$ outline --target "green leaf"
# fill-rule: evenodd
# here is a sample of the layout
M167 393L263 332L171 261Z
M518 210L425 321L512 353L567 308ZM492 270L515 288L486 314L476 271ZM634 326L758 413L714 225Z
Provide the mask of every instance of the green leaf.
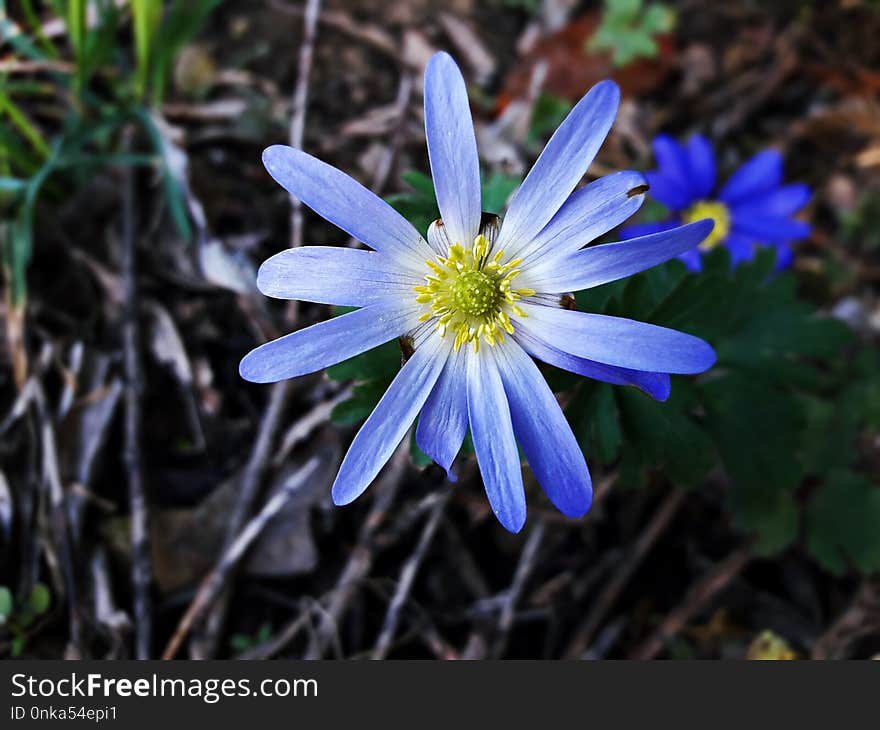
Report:
M848 468L855 460L857 452L853 446L859 431L859 414L857 408L850 407L850 402L841 403L822 397L804 396L803 403L807 424L803 441L803 460L805 472L812 475L823 476L834 470Z
M14 603L12 594L6 586L0 586L0 625L4 624L13 611Z
M410 442L410 461L418 468L423 469L434 463L432 458L427 454L418 446L415 435L418 421L413 429Z
M787 392L769 381L758 376L729 373L709 380L701 387L705 407L707 428L713 436L726 469L740 485L773 489L791 489L798 483L803 473L798 460L798 449L803 420L798 402Z
M29 597L28 603L31 610L35 615L41 615L48 611L51 605L51 595L48 587L41 583L37 583L33 588Z
M699 424L690 417L689 412L693 404L693 394L687 383L681 380L673 383L672 394L667 402L659 403L634 388L617 388L616 395L624 438L624 459L629 460L641 470L661 468L680 486L693 486L709 471L715 462L715 451L710 438Z
M614 395L614 387L607 384L594 381L585 380L565 411L574 433L588 461L598 460L601 464L609 464L617 458L623 442L618 410Z
M735 526L755 535L756 539L753 549L759 555L771 555L788 547L797 537L800 513L792 493L770 487L762 488L735 486L730 494L730 508Z
M379 346L331 367L326 370L327 374L331 379L339 381L365 381L375 379L383 379L390 380L399 370L401 366L401 350L396 340Z
M572 109L572 104L565 99L553 95L545 92L539 95L535 103L527 138L528 144L535 144L554 132Z
M880 488L868 478L844 471L834 473L812 498L806 512L806 542L808 550L826 569L837 575L844 574L851 565L867 574L880 568Z
M381 380L370 380L355 386L352 397L337 404L331 412L331 420L338 425L353 425L366 419L378 403L391 381Z
M520 185L522 177L509 175L499 172L494 172L488 177L482 181L482 205L484 211L498 215L504 211L508 200L516 188Z

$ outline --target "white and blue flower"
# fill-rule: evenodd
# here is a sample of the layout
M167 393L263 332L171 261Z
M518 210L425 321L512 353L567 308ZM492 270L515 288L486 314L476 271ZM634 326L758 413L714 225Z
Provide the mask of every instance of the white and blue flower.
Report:
M562 294L595 286L637 273L693 249L712 231L712 221L702 221L621 243L583 247L629 218L643 202L646 179L638 172L618 172L575 190L610 129L620 100L617 86L608 80L593 87L563 122L512 199L504 220L482 213L478 155L464 81L451 56L441 52L431 59L425 77L425 120L429 156L441 219L431 225L426 241L401 215L350 177L300 150L276 145L265 150L262 161L273 178L310 208L373 250L318 246L289 249L270 258L259 268L258 287L268 296L359 308L354 311L298 331L254 349L241 361L240 374L249 381L267 383L312 373L399 337L409 338L414 350L350 445L331 491L336 505L349 504L365 491L419 416L416 438L420 447L449 472L469 429L490 505L504 527L513 532L521 530L527 513L518 444L545 492L561 513L582 516L592 504L591 480L583 454L555 398L533 359L612 384L633 385L662 401L670 394L670 373L694 374L712 367L716 354L706 342L682 332L630 320L564 308Z
M652 142L658 169L646 173L652 196L671 210L672 215L663 221L632 225L620 231L623 238L633 238L673 228L683 223L710 218L715 224L713 231L700 246L681 255L683 262L693 271L701 270L701 256L719 245L728 249L732 266L753 259L759 246L773 246L777 251L777 269L789 268L793 258L791 244L810 235L810 224L792 217L807 204L812 193L805 184L783 184L783 159L777 150L769 149L758 153L735 171L716 193L716 159L711 143L703 136L694 134L684 146L668 135L659 135Z

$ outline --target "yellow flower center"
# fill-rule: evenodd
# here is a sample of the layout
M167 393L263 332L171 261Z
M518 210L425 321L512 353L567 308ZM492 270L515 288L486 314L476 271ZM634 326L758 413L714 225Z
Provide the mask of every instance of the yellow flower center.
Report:
M714 223L714 228L707 238L698 246L702 250L710 250L723 241L729 233L731 221L729 210L724 203L717 201L704 201L693 204L683 215L683 223L690 223L705 219L711 219Z
M490 257L490 242L481 234L475 238L472 248L466 249L458 244L451 245L448 256L425 262L432 273L425 275L426 285L414 287L417 303L428 305L430 310L421 315L420 321L436 320L435 326L442 336L449 334L455 337L454 346L456 351L464 344L472 342L475 352L479 351L481 339L491 346L504 339L504 332L513 333L514 329L510 320L511 314L525 318L526 314L515 302L521 298L533 295L535 291L528 289L512 289L511 282L521 271L516 268L521 262L521 258L502 264L503 250Z

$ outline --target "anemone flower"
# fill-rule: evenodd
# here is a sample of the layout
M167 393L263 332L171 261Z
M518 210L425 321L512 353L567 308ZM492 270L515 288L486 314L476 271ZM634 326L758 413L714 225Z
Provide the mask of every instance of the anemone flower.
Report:
M671 229L680 224L710 218L715 224L713 230L700 246L679 256L691 270L701 271L701 255L719 246L727 247L733 266L753 258L760 245L776 247L778 269L788 268L793 258L791 244L810 235L810 225L792 216L807 204L811 194L809 187L802 184L782 185L783 161L779 151L769 149L758 153L736 170L716 194L716 161L711 143L702 135L693 135L684 146L667 135L658 135L652 144L659 169L646 173L652 196L670 209L672 215L664 221L633 225L622 230L621 237L632 238Z
M269 174L293 196L373 250L318 246L287 249L264 262L258 273L258 288L268 296L359 308L274 340L250 352L240 363L241 376L252 382L267 383L312 373L399 337L408 339L412 353L354 439L331 489L336 505L351 503L370 485L419 415L416 437L418 445L448 472L469 428L490 506L503 526L514 533L524 525L526 508L519 447L551 502L567 516L582 516L591 506L591 480L583 454L553 394L532 358L605 382L636 386L661 401L670 393L670 373L694 374L712 366L716 355L707 343L691 335L631 320L572 310L563 295L631 275L693 249L710 233L712 222L702 221L629 241L582 248L633 215L644 198L645 180L638 172L618 172L574 191L612 126L620 98L617 86L607 80L592 88L563 122L512 199L505 220L482 213L478 154L464 81L451 56L439 52L428 64L425 81L425 114L428 151L441 219L430 225L426 241L402 216L350 177L298 149L270 146L262 157Z

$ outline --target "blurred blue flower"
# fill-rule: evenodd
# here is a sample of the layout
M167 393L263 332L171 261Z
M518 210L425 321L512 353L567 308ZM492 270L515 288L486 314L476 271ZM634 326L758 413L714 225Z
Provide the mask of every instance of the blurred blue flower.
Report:
M662 401L670 394L670 373L700 373L713 365L716 353L704 340L669 329L615 317L575 311L563 306L563 293L592 287L642 271L694 248L711 232L712 223L701 221L626 242L582 248L631 216L643 202L645 178L638 172L618 172L574 191L610 130L619 104L619 90L613 82L600 82L571 110L512 199L504 221L482 213L479 160L464 80L450 55L439 53L428 64L425 81L425 121L429 156L441 219L430 225L426 240L390 206L344 173L297 149L278 145L265 150L262 161L273 178L303 203L374 250L313 246L286 250L263 262L257 282L264 295L360 308L255 348L240 362L241 377L254 382L273 382L321 370L396 338L408 337L414 350L352 442L331 490L336 505L349 504L369 486L419 415L416 443L449 473L469 428L489 502L504 528L520 531L527 516L519 447L552 503L566 515L581 516L592 501L591 478L581 449L555 397L532 358L609 383L635 386Z
M673 212L672 216L664 221L633 225L623 229L621 235L624 239L637 237L670 229L681 224L707 218L716 222L713 231L699 247L679 256L692 271L701 270L701 255L721 244L728 249L733 266L753 258L758 246L774 246L777 251L777 269L789 267L793 257L791 244L810 235L810 224L792 217L809 201L811 190L804 184L782 185L782 158L779 152L771 149L760 152L735 171L716 194L716 163L711 143L702 135L693 135L685 146L666 135L657 135L653 144L658 170L646 173L651 195Z

